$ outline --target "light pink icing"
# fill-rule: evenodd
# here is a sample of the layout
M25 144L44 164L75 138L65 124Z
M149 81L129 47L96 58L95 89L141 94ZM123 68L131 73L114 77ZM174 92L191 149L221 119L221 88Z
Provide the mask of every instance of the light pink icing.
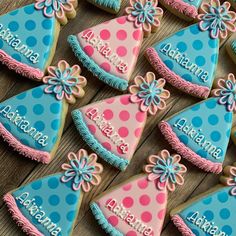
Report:
M0 134L3 136L4 140L8 142L10 146L11 146L21 154L32 159L33 160L47 164L50 162L51 158L50 153L42 151L39 151L24 145L20 142L7 130L6 130L4 126L0 123Z
M211 172L218 174L223 171L222 170L222 164L220 163L214 163L208 160L204 159L200 156L198 155L189 148L182 143L177 136L173 131L170 125L165 121L162 121L159 123L159 127L166 140L169 142L173 149L174 149L184 158L193 163L193 164L206 171Z
M7 54L2 50L0 50L0 59L1 63L6 65L9 69L13 70L22 75L26 77L31 78L37 80L42 80L40 79L44 76L44 72L29 66L23 63L17 61Z
M160 75L164 78L171 84L181 90L194 96L196 96L202 98L207 98L211 90L207 87L201 86L195 84L189 83L191 82L186 81L172 71L166 66L153 48L149 48L146 50L147 58L156 71L157 70Z
M24 233L31 236L43 236L43 234L39 232L37 228L33 225L30 222L21 212L18 208L18 207L13 196L9 193L7 193L4 197L3 199L6 203L10 213L11 213L13 220L14 220L18 223L16 224L21 227Z

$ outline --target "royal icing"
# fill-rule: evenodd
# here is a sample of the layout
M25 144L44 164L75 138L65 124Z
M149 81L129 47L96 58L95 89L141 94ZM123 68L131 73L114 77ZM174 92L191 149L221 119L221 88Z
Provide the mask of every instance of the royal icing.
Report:
M86 0L89 2L100 8L105 10L111 13L114 13L115 14L119 12L121 5L121 0Z

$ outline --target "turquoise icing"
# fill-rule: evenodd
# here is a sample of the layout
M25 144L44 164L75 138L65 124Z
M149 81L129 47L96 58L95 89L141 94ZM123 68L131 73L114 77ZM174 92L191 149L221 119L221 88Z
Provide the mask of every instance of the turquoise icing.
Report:
M183 0L183 2L188 3L188 4L196 7L197 9L199 7L202 1L203 0Z
M118 12L121 6L121 1L119 0L97 0L93 1L96 2L94 3L103 7L110 8L114 10L116 11L114 12Z
M232 112L227 111L224 105L221 105L217 103L218 98L209 98L209 99L194 105L173 116L167 121L180 140L184 144L196 153L205 159L209 160L216 163L223 163L224 159L229 140L232 123ZM191 134L189 133L192 128L197 132L192 134L192 137L196 137L196 133L201 134L204 136L202 143L206 140L208 141L219 150L219 155L216 157L209 153L210 148L203 148L196 142L196 138L190 138ZM173 126L179 122L183 125L184 121L179 121L184 118L187 120L186 125L174 127L176 126ZM182 130L187 130L186 133ZM186 128L190 126L191 124L191 128Z
M24 92L5 101L0 104L0 121L5 128L18 140L23 144L30 147L38 150L50 152L53 148L55 144L59 137L58 133L62 123L61 119L62 119L63 102L59 100L52 94L48 94L44 93L44 89L47 85L43 85ZM20 120L15 122L18 123L18 127L14 122L14 117L17 117L9 114L10 112L14 112L17 110L20 117L25 117L21 120L27 120L30 124L26 131L33 127L44 135L48 135L47 145L43 146L35 139L29 134L23 132L19 127L22 127L23 123L19 124ZM7 113L9 117L13 117L12 121L7 117ZM7 105L11 106L11 109L6 108Z
M26 199L25 195L22 195L26 192L29 193L28 200L35 199L35 204L39 207L45 212L45 217L49 217L52 223L56 224L57 226L61 228L61 232L57 235L63 236L70 235L73 229L73 225L79 210L78 207L80 200L81 194L80 190L76 191L72 190L71 185L71 181L64 183L61 182L60 179L63 174L61 172L56 174L39 179L29 184L18 189L11 194L15 199L17 205L21 212L43 235L48 236L52 235L43 224L38 222L35 214L34 216L29 213L29 210L32 203L29 205L28 209L22 203L24 199ZM19 198L21 196L23 197Z
M159 56L167 67L185 80L193 83L199 85L211 88L214 76L214 72L218 62L219 43L219 39L212 39L210 36L208 31L201 31L198 26L198 24L195 24L179 31L173 35L154 45L154 48L157 52ZM172 49L175 50L178 48L179 53L183 56L179 56L179 59L172 59L168 54ZM189 67L192 66L191 69L186 69L181 64L185 61ZM167 46L170 42L172 48L166 53ZM189 62L187 63L188 60L185 58L189 58ZM205 73L209 73L207 77ZM178 55L177 52L174 56ZM193 63L196 67L192 65ZM176 61L179 60L179 63Z
M56 21L55 17L48 18L43 15L43 11L39 11L34 8L34 4L32 4L13 11L4 15L0 16L0 49L6 52L10 56L19 62L26 64L34 68L38 68L44 70L46 63L49 58L51 51L53 43L56 40L54 36ZM23 45L27 45L27 48L21 50L21 52L18 51L13 47L15 40L11 40L7 43L6 37L10 34L15 37L17 34L18 38L21 42L17 41L18 45L14 47L19 48ZM32 58L25 55L28 49L33 50L33 54L31 56L35 53L39 53L39 58L37 63L34 63L29 59ZM9 29L8 33L3 33L8 29Z
M199 236L222 235L232 236L236 235L236 226L235 222L236 216L236 211L234 206L236 205L236 197L229 194L231 187L224 187L206 196L195 202L181 211L179 215L184 221L194 234L194 235ZM219 230L214 233L212 228L212 234L204 232L203 227L201 228L203 223L198 226L192 222L196 222L193 220L187 220L187 218L191 217L195 212L199 212L199 218L204 216L208 222L214 222L214 226L217 226ZM219 234L220 231L224 232L226 234ZM200 224L200 219L199 222Z

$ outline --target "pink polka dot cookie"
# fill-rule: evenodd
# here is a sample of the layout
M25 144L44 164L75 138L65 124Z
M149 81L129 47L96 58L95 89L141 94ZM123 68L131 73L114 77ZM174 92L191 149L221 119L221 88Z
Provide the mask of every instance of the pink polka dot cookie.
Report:
M166 150L162 150L158 155L151 155L148 159L148 163L144 168L145 174L139 174L116 186L103 193L94 199L91 204L91 210L96 219L101 226L109 235L142 236L160 236L166 212L168 195L168 191L175 191L175 185L183 185L184 183L183 175L187 170L185 166L179 163L182 158L176 154L172 155Z
M121 170L125 170L131 159L136 149L144 128L148 114L153 115L157 114L158 111L164 109L166 105L165 100L169 98L170 95L168 91L164 89L165 81L164 79L156 79L155 74L151 72L148 72L145 77L139 76L135 77L135 84L129 87L130 93L96 102L75 110L71 113L75 124L82 137L91 148L101 157L109 163Z
M75 35L71 35L68 37L68 41L74 52L83 65L101 80L110 86L119 90L126 90L136 64L142 42L144 36L148 36L159 28L161 19L163 14L163 10L157 6L157 0L130 0L130 6L126 8L126 12L127 16L122 16L101 24L95 26L85 30Z

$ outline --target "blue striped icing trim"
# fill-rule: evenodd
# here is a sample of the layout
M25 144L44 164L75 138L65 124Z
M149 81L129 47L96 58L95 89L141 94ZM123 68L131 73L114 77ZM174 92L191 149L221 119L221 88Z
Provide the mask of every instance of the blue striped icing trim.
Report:
M96 5L102 7L108 8L114 10L114 13L118 13L120 9L121 5L121 1L119 0L87 0L87 1Z
M91 133L88 128L84 120L82 113L77 109L77 110L72 111L72 117L76 126L77 129L80 133L85 142L89 145L91 149L92 149L100 156L106 161L110 164L116 167L122 171L124 171L128 165L129 163L129 161L122 158L109 151L101 145L99 141L95 139L95 138Z
M107 72L98 66L83 50L80 45L79 41L78 41L76 36L72 35L71 34L68 38L68 42L70 45L76 57L80 60L83 65L97 77L104 82L110 86L114 88L122 91L126 90L128 86L128 82L125 80L115 76Z
M99 207L96 203L92 202L90 205L91 210L95 218L98 222L98 224L104 229L106 233L111 235L112 236L124 236L124 235L110 224Z
M236 54L236 41L234 39L231 43L231 47L232 51Z

